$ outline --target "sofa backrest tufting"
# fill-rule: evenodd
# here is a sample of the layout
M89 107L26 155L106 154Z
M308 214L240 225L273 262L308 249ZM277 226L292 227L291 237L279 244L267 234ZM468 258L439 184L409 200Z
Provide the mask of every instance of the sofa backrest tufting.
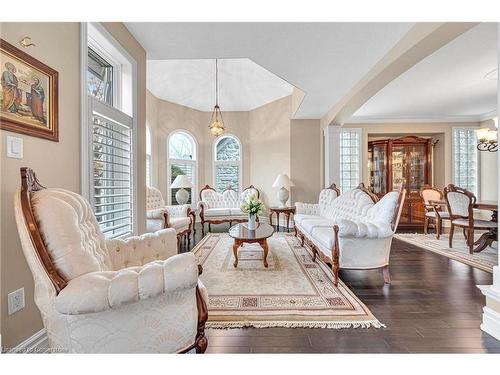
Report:
M147 210L151 210L159 208L163 208L165 205L165 203L161 193L157 188L147 186L146 189L147 189L146 193L146 208Z
M250 196L254 194L258 196L259 194L258 190L253 187L249 187L239 194L233 189L226 189L221 193L217 192L211 188L205 188L201 191L200 196L201 200L205 203L207 209L216 208L239 208Z
M331 188L327 188L320 191L319 200L318 202L320 210L320 215L323 216L328 217L328 211L331 206L335 200L339 197L338 192L338 191Z
M370 196L361 190L357 189L354 189L341 194L338 198L333 200L330 205L321 208L321 216L325 217L334 221L338 219L345 219L355 221L361 216L365 216L370 208L374 206L374 202Z

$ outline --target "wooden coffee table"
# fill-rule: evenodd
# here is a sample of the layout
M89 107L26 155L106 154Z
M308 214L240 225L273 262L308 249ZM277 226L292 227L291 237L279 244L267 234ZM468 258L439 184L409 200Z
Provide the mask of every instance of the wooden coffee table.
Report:
M229 234L234 240L233 248L233 252L235 260L233 264L236 268L238 264L238 248L244 243L258 243L262 247L264 254L264 267L268 268L267 257L268 253L268 249L267 238L271 237L274 233L274 229L271 225L264 223L257 223L256 230L249 230L247 227L247 223L240 223L233 226L229 229Z

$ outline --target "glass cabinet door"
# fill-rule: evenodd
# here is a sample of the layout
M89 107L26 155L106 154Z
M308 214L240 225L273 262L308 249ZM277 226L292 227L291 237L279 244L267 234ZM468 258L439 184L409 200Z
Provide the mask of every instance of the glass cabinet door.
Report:
M373 190L374 194L384 194L387 192L386 177L386 145L374 145L371 157L371 175L372 179L371 183Z
M406 185L406 147L402 146L393 146L392 151L392 183L393 191L399 191L400 187Z
M425 169L426 159L425 161L426 154L425 145L413 145L409 147L410 168L409 175L409 187L410 193L418 192L425 184Z

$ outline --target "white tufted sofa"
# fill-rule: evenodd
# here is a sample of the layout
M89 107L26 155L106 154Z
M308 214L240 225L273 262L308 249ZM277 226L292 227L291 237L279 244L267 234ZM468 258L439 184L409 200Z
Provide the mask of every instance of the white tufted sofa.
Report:
M190 205L186 204L182 205L174 205L166 206L161 193L157 188L147 186L146 214L147 218L147 232L155 232L164 228L171 228L175 229L179 240L179 246L182 238L187 238L189 245L191 232L194 225L194 221L191 215L191 210Z
M337 197L328 189L323 190L320 195L320 203L312 205L300 203L296 205L295 226L295 234L301 238L303 246L305 241L312 250L315 258L318 254L322 260L331 264L337 283L339 269L364 269L383 268L385 281L390 284L390 279L388 270L390 250L393 235L397 228L406 191L388 193L380 201L362 185L360 186Z
M230 188L225 189L222 193L219 193L207 184L200 192L200 200L198 205L200 218L202 225L202 233L205 234L205 223L209 223L209 232L211 224L218 224L226 222L232 223L233 222L243 222L247 220L247 215L241 211L240 207L253 193L259 197L259 190L252 185L246 188L239 194L234 190Z
M89 203L78 194L62 189L44 189L39 185L30 169L22 168L22 189L17 191L15 197L15 216L24 254L34 278L35 286L35 302L41 313L51 349L60 352L97 353L182 352L194 349L201 353L205 350L207 343L203 330L207 315L206 305L207 295L205 288L198 279L200 270L193 255L189 253L177 255L176 234L172 228L125 239L106 240L101 231Z

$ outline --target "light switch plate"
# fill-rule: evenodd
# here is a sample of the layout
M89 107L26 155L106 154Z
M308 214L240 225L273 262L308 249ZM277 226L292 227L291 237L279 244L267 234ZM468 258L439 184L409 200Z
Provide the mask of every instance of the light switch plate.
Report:
M8 315L11 315L18 311L23 309L25 306L25 301L24 288L20 288L20 289L14 291L8 294Z
M14 158L22 159L23 157L23 139L18 137L8 136L6 137L7 145L7 157Z

